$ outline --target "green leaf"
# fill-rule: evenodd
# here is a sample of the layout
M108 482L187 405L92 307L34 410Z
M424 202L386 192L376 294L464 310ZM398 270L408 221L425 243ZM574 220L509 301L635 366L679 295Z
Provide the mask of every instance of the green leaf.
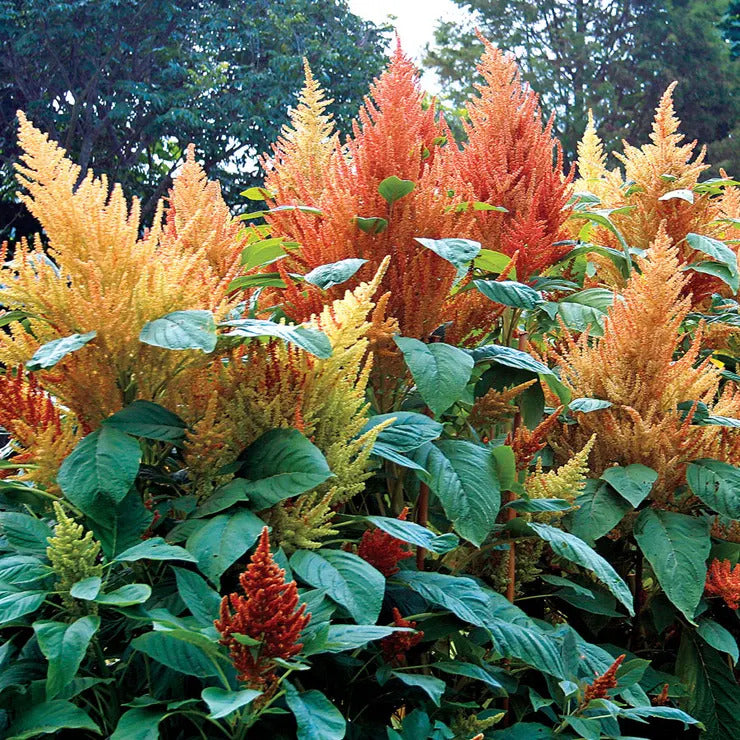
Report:
M564 499L516 499L505 504L504 508L511 508L519 512L535 513L538 512L553 512L566 511L573 508L574 504Z
M484 296L497 303L504 305L522 309L534 309L544 301L541 294L529 286L518 282L507 280L502 281L484 280L474 280L473 284Z
M408 686L422 689L426 693L436 706L440 706L441 698L446 688L445 682L438 678L421 674L415 674L398 671L391 671L391 675L395 677Z
M591 295L584 296L588 291L582 291L567 296L557 303L557 314L566 326L570 329L581 332L588 330L591 336L602 336L604 320L607 314L602 302L598 297ZM606 290L612 300L614 295ZM592 290L603 290L601 289L588 289Z
M423 399L436 416L440 415L461 398L471 377L473 366L473 359L462 350L447 344L439 343L426 344L414 338L395 336L394 341L401 351L418 389Z
M92 331L84 334L73 334L69 336L48 342L38 348L26 366L26 370L33 371L51 368L69 354L81 348L97 336L97 331Z
M740 519L740 469L727 463L710 459L700 459L688 464L686 476L688 485L693 494L713 510L731 519Z
M380 234L387 230L388 226L388 222L386 219L378 217L365 217L355 216L354 221L358 228L362 231L369 234Z
M285 700L296 720L297 726L296 740L342 740L346 732L346 721L338 709L319 691L313 690L300 693L288 681L284 681L282 685L286 691Z
M221 486L214 491L190 516L194 518L202 518L230 508L235 504L241 502L246 502L248 499L247 493L249 482L241 478L236 478Z
M378 425L392 419L392 423L381 431L377 438L373 448L373 454L394 461L402 457L402 453L406 453L417 448L430 441L439 438L443 431L443 425L425 415L412 412L399 411L395 413L384 414L370 417L359 434L362 435Z
M326 646L322 652L334 653L364 647L368 642L381 639L399 631L409 631L409 629L383 626L339 624L329 626L326 641Z
M149 560L182 560L196 563L196 559L188 551L181 547L168 544L160 537L155 537L146 540L126 550L115 557L113 562L132 562L144 559Z
M0 512L0 530L7 540L8 544L12 546L15 552L45 556L48 545L47 538L53 537L53 531L46 523L27 514L15 512Z
M286 289L286 284L278 272L272 272L268 273L260 273L243 276L236 278L229 283L228 291L245 290L250 288L265 287L277 287L282 289Z
M71 623L49 621L35 622L33 626L41 651L48 661L48 668L46 684L46 698L50 700L55 698L59 693L76 675L92 638L100 626L100 618L96 616L84 616Z
M221 596L209 586L201 576L191 571L173 566L179 595L195 619L204 626L212 626L214 621L219 615L219 609L221 601Z
M96 603L121 607L130 606L146 602L151 597L151 587L146 584L135 583L125 585L111 592L103 594L98 594L94 600Z
M177 443L183 440L186 430L186 424L180 417L156 403L145 400L137 400L104 420L103 425L134 436L173 443Z
M197 560L200 571L214 584L219 585L221 574L250 548L256 541L265 525L265 523L251 511L243 509L230 514L221 514L209 520L188 538L186 548Z
M327 336L319 330L301 326L282 324L267 320L255 319L236 319L220 323L219 326L232 328L232 331L228 332L223 336L252 338L259 337L276 337L293 344L307 352L321 359L326 359L332 355L332 348L331 343Z
M251 187L239 193L241 196L254 201L263 201L275 198L275 194L265 188L259 187Z
M480 242L459 238L435 239L419 238L415 238L416 241L459 269L463 268L475 259L479 254L481 250Z
M204 689L201 694L203 700L208 706L211 719L217 719L226 718L234 712L250 703L263 693L252 689L246 689L238 691L228 691L218 687L210 687Z
M501 274L511 262L511 256L488 249L482 248L473 263L475 268L485 272ZM512 277L516 278L516 270L512 270Z
M738 265L737 256L733 250L722 241L698 234L690 233L686 236L686 242L694 249L713 258L717 262L723 265L727 268L729 276L729 284L736 294L740 288L740 273L738 270Z
M624 500L604 481L588 481L586 491L574 501L578 507L568 518L568 529L576 536L588 543L592 543L612 530L622 519L627 512L632 510L632 506Z
M530 628L507 622L503 619L494 619L488 623L487 627L491 632L496 650L506 657L515 658L547 674L560 678L565 677L565 671L559 651L555 642L545 634Z
M568 405L569 411L574 412L589 413L611 407L612 403L607 400L592 398L578 398L571 401Z
M44 734L50 734L62 729L73 729L86 730L100 734L100 729L87 713L70 702L62 700L54 700L36 704L29 709L23 712L7 731L4 740L24 740Z
M734 664L737 664L740 654L737 642L731 632L721 625L710 619L703 617L698 620L697 634L709 645L719 651L730 655Z
M545 375L554 375L553 371L527 353L513 348L499 345L485 345L474 349L465 351L473 358L475 365L484 362L492 362L502 365Z
M444 554L454 549L459 543L458 537L451 533L436 535L428 529L412 521L406 521L395 518L376 516L365 516L365 520L399 540L419 546L438 554Z
M358 624L375 624L379 615L385 590L385 579L383 575L359 556L340 550L322 549L316 552L301 550L296 551L290 559L290 565L295 575L313 587L326 589L327 596L345 608Z
M114 732L109 740L159 740L160 736L158 726L161 721L168 714L167 710L154 707L136 707L125 712L120 718Z
M304 276L305 281L324 290L343 283L353 277L356 273L369 260L356 258L350 258L336 262L322 265L313 269Z
M91 511L87 516L96 517L87 521L95 537L101 544L103 552L108 559L141 541L141 535L145 532L152 522L152 512L145 507L142 501L140 493L133 487L119 504L102 499Z
M215 348L217 343L216 326L212 312L205 310L187 310L173 312L145 324L140 333L139 340L144 343L154 346L172 350L200 350L206 353L212 352Z
M239 474L248 480L245 491L254 508L258 510L270 508L280 501L306 492L322 484L333 475L323 454L318 448L296 429L281 428L268 431L251 444L238 458L241 463Z
M142 454L141 448L136 439L114 428L102 426L80 441L62 463L57 478L59 484L66 497L85 514L93 519L105 519L110 516L111 509L126 496L137 476Z
M494 696L506 696L507 693L501 683L494 678L491 674L482 667L474 664L459 661L451 662L447 662L443 661L432 664L432 668L442 671L449 674L463 676L485 683L493 693Z
M537 523L529 523L529 527L548 543L556 555L587 569L593 572L595 576L605 584L610 591L626 608L631 616L634 616L632 595L628 586L609 563L579 538L549 525Z
M659 475L649 467L639 464L632 464L625 467L617 466L606 468L600 478L605 481L635 508L647 498Z
M0 595L0 626L12 622L13 622L21 617L34 612L40 608L47 594L42 591L26 591L22 593L11 592Z
M51 567L42 563L38 558L28 555L11 555L0 560L0 583L21 587L45 579L54 572Z
M703 594L707 571L706 562L711 546L708 521L695 517L673 512L651 509L642 510L635 523L634 530L635 539L651 566L667 597L686 617L693 625L695 611Z
M489 448L480 446L464 440L443 440L434 444L428 443L410 454L413 460L428 472L419 474L437 496L457 532L476 546L480 546L492 529L501 504L501 499L496 462Z
M201 647L176 637L168 631L152 631L136 637L131 643L131 647L144 653L154 660L184 675L202 678L218 675L218 668Z
M390 176L382 181L378 187L379 194L390 204L391 204L411 193L415 188L414 182L409 180L403 180L395 176Z
M70 595L74 598L91 601L95 599L100 592L102 584L102 580L100 576L93 576L77 582L70 587Z
M283 249L284 239L281 237L273 237L248 244L242 252L241 261L245 271L249 271L259 266L263 266L272 263L285 256L287 252Z

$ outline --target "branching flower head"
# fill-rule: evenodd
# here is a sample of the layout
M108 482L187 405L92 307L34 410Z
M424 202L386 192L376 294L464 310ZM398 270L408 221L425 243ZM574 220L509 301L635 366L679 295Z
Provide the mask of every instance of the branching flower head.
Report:
M715 558L711 563L708 570L705 587L707 594L721 597L730 609L737 610L740 606L740 564L732 567L730 561L726 559L721 561Z
M387 578L399 571L398 564L403 559L413 557L413 553L409 550L407 544L376 527L363 533L358 549L358 555L382 573ZM408 507L405 507L397 518L405 522L408 512Z

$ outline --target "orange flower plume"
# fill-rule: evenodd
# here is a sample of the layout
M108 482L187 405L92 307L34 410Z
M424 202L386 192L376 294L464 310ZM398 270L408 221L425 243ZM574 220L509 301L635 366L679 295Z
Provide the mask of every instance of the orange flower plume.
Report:
M296 581L286 582L284 569L279 568L273 559L270 549L268 528L264 526L257 547L246 570L239 578L245 596L234 593L223 597L220 609L220 618L213 623L222 636L220 642L229 648L230 656L238 674L237 678L251 688L260 688L268 686L274 681L275 658L289 659L300 652L302 645L299 641L301 633L310 621L310 614L305 614L306 604L299 606ZM261 646L250 647L237 641L234 635L245 635L259 641Z
M725 559L721 561L715 558L710 564L707 575L705 589L707 594L721 597L730 609L737 610L740 606L740 564L731 567L730 561Z
M609 691L617 687L616 673L627 655L623 654L616 658L612 664L601 676L597 676L592 683L587 686L584 692L583 705L587 705L591 700L598 699L607 698Z
M476 86L479 94L468 101L467 110L470 121L466 126L468 141L455 158L458 180L471 186L475 200L506 208L508 212L477 211L470 237L481 242L484 247L512 256L516 251L520 252L517 264L517 280L524 281L551 265L567 253L569 247L555 244L568 236L564 225L570 213L566 205L571 195L571 174L564 177L562 171L562 149L552 134L552 120L543 126L537 95L523 83L514 58L479 36L486 49L477 68L485 83Z
M387 578L399 571L398 564L401 560L412 557L413 553L407 549L407 544L378 528L374 528L363 533L358 549L358 555L382 573ZM408 513L408 507L405 507L398 517L399 520L405 521Z

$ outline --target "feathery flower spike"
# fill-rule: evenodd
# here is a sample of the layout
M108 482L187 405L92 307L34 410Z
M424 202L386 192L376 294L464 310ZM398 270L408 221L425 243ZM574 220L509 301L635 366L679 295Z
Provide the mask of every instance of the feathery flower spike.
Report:
M366 530L363 534L358 549L358 555L378 570L387 578L399 571L398 564L401 560L412 557L413 553L407 549L407 544L378 528L372 530ZM397 518L405 522L409 510L406 506Z
M424 638L424 631L417 631L416 633L406 632L395 632L388 636L382 639L380 643L384 658L387 662L402 666L406 660L406 653L414 647ZM393 607L394 626L407 628L416 629L417 622L404 619L397 607Z
M617 687L616 673L627 655L623 654L616 658L612 664L601 676L597 676L592 683L586 687L582 704L585 707L592 699L607 698L608 691Z
M708 594L721 597L730 609L737 610L740 606L740 564L731 567L730 561L726 559L721 561L715 558L710 564L707 575L705 589Z

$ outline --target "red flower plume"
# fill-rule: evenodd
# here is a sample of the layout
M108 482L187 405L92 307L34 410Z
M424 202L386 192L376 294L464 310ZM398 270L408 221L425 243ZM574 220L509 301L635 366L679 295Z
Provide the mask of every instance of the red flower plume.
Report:
M229 648L231 659L238 672L238 679L251 688L260 688L270 684L274 679L274 658L288 659L300 652L303 644L298 642L301 633L310 620L310 614L305 614L306 604L298 605L298 595L295 581L285 582L285 571L274 562L270 549L268 531L266 526L262 531L257 549L252 556L249 565L239 580L245 596L234 593L223 597L220 609L220 618L213 623L222 636L221 643ZM245 635L259 641L260 646L246 646L235 640L235 635Z
M600 676L597 676L592 683L587 686L584 693L583 705L587 705L592 699L606 698L609 690L616 688L617 684L616 674L619 667L627 656L623 654L616 658L612 665Z
M377 527L372 530L366 530L363 534L358 549L358 555L382 573L386 578L399 571L398 561L414 556L412 552L406 549L406 544ZM408 507L405 507L397 519L405 520L408 513Z
M406 658L406 653L423 639L424 635L424 631L417 631L416 633L408 632L395 632L381 640L381 647L385 661L399 665L404 665ZM395 607L393 608L394 626L416 629L417 623L403 618L399 610Z
M711 563L707 575L705 589L708 594L722 597L725 602L730 609L737 610L740 606L740 563L732 569L730 561L726 559L721 561L715 558Z

